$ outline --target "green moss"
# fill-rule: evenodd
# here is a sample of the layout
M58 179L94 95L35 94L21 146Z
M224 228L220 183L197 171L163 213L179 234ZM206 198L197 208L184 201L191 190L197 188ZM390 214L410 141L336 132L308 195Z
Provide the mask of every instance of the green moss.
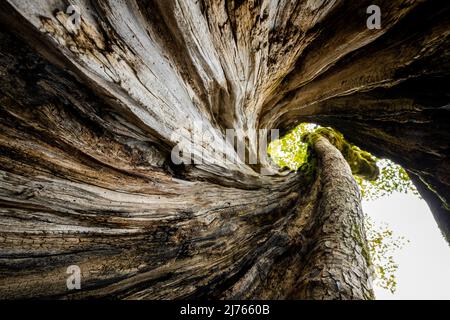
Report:
M306 143L311 146L312 146L319 137L325 137L340 151L348 163L351 169L353 174L365 179L372 181L377 179L379 175L379 169L376 163L376 158L369 153L360 149L356 146L346 141L343 135L334 129L326 127L321 127L312 132L305 134L302 138L302 142Z

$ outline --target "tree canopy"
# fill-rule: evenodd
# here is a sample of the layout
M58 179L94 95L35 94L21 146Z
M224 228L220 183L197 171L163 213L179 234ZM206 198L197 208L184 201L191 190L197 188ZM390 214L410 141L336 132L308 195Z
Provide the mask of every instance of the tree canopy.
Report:
M383 173L376 160L365 152L401 163L429 205L440 228L450 236L450 175L448 153L450 134L450 97L448 93L449 56L449 6L436 5L436 1L380 1L381 29L368 27L368 3L364 1L145 1L61 1L6 0L0 2L0 153L0 227L1 255L0 299L54 298L69 299L103 298L142 299L370 299L373 295L360 192L351 174L371 182ZM322 125L319 131L304 136L304 153L300 153L298 174L277 174L268 156L263 138L272 130L288 130L305 121ZM176 163L171 156L181 141L188 146L194 163ZM67 286L68 272L81 269L80 288ZM195 139L205 132L208 139Z

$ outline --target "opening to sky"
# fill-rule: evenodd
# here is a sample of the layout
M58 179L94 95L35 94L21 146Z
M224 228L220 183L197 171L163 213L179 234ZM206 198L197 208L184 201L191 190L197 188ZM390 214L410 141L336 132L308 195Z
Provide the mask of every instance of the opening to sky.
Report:
M386 159L377 159L376 163L380 171L380 175L375 184L360 177L355 176L363 194L363 211L369 218L375 229L384 229L392 231L392 237L383 240L383 245L400 245L400 248L394 248L382 254L383 259L391 257L398 269L389 273L395 275L395 292L381 286L380 281L374 281L374 288L376 299L450 299L450 251L449 245L441 233L427 204L419 195L406 173L401 167ZM302 135L320 127L314 124L302 123L281 139L272 142L269 146L268 151L272 159L281 167L287 167L294 171L299 169L302 164L307 161L307 145L301 142ZM390 267L383 260L382 265Z
M374 285L375 294L377 299L450 299L450 272L450 248L440 231L426 202L416 195L410 192L406 193L395 192L391 195L374 200L363 200L363 210L377 223L387 223L396 235L405 237L409 242L401 249L394 252L394 259L399 266L396 273L397 283L397 289L394 293Z

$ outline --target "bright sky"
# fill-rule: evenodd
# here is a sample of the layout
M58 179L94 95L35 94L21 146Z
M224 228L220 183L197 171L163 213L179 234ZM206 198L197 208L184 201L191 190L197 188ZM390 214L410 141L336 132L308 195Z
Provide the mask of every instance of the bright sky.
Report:
M375 294L377 299L450 299L450 247L443 237L425 201L412 194L395 193L390 196L371 201L363 201L363 210L376 222L386 222L394 232L394 236L403 236L410 242L395 254L394 258L399 266L397 273L397 291L393 294L384 289L375 287Z

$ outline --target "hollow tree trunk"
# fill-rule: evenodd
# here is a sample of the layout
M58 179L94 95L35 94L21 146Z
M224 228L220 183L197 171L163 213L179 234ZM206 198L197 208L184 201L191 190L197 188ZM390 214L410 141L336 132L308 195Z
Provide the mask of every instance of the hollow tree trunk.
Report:
M182 140L192 140L192 133L208 131L213 137L224 138L227 129L238 130L237 140L245 145L246 157L256 157L260 148L256 130L278 128L285 131L304 120L336 127L350 139L380 156L392 157L410 171L434 211L443 230L449 233L449 98L447 81L449 73L449 6L437 1L377 1L383 12L381 29L370 30L366 26L366 10L372 1L197 1L184 0L156 1L72 1L80 10L80 26L73 25L66 1L7 0L0 3L0 273L0 298L38 297L71 298L102 297L143 298L370 298L359 197L341 156L322 138L314 145L321 163L314 181L300 174L279 174L264 153L256 165L248 163L231 144L209 143L194 146L193 154L201 163L176 166L171 159L171 150ZM68 290L66 269L71 265L81 267L81 290Z

